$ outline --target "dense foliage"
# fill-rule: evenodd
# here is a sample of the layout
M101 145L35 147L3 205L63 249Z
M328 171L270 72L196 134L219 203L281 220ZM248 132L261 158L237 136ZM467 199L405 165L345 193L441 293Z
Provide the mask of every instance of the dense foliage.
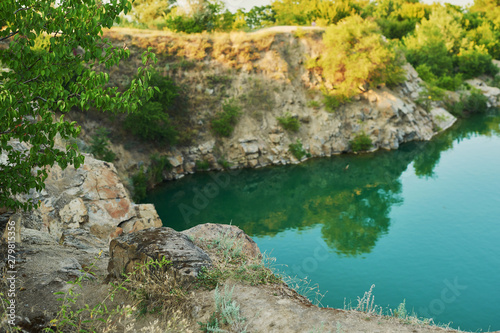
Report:
M102 29L111 27L119 12L128 12L131 8L127 1L66 0L62 2L54 0L1 0L0 8L0 63L3 68L0 72L0 152L5 153L6 159L0 162L0 207L29 209L39 204L31 199L24 203L16 199L16 195L26 193L33 189L42 190L50 166L56 163L63 168L71 164L77 167L83 163L83 157L78 152L75 143L62 150L55 145L56 134L63 139L75 138L80 131L74 122L67 122L62 115L54 121L54 110L63 114L75 107L86 110L92 107L103 110L120 111L133 111L145 94L151 97L152 91L147 85L147 73L140 67L137 78L126 92L118 92L116 88L106 88L109 76L105 72L98 73L92 69L97 63L109 68L128 56L129 52L126 47L115 48L106 40L101 39ZM154 60L154 55L147 52L143 55L143 64L147 65L148 59ZM13 144L13 139L27 144L27 150Z
M240 115L240 108L232 98L222 105L222 111L217 113L214 117L211 122L211 126L214 133L219 136L224 137L229 137L232 133Z
M179 89L171 79L161 76L158 72L153 72L150 79L150 85L156 89L151 99L145 103L135 112L127 115L124 124L125 128L130 130L132 134L146 141L153 141L161 143L174 144L177 142L178 133L172 124L169 113L175 113L177 108L183 108L178 101L183 99L179 92Z
M376 23L372 21L364 19L356 15L346 18L336 25L332 25L327 28L323 38L326 50L313 66L320 67L324 79L332 85L334 94L342 98L348 98L360 92L359 87L365 85L376 85L382 83L388 83L392 84L401 82L404 78L402 70L398 65L398 54L394 49L391 44L384 40Z
M381 83L396 84L401 81L400 64L406 58L429 85L449 90L457 90L464 80L484 74L495 76L499 70L492 63L492 59L500 59L500 3L496 0L476 0L470 8L463 8L447 4L426 4L416 0L378 0L374 1L360 0L273 0L269 6L254 7L247 11L240 9L233 13L229 12L220 0L189 0L187 6L173 0L148 0L156 6L163 2L163 9L168 7L168 15L164 15L164 25L172 30L192 33L206 31L252 30L272 25L315 25L327 28L324 37L326 52L318 59L311 59L308 63L309 69L316 68L326 81L326 104L332 110L360 91L359 86Z

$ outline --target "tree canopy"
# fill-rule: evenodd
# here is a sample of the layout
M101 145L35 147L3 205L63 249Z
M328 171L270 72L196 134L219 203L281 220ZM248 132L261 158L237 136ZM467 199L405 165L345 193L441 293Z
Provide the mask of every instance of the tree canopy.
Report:
M33 189L42 190L48 174L48 168L56 163L63 168L71 164L78 168L85 160L79 153L75 144L69 144L62 149L55 145L56 134L65 140L77 137L80 130L77 124L64 120L64 113L75 107L86 110L92 107L103 110L118 111L135 111L142 95L146 99L152 96L153 90L147 83L149 73L145 69L154 58L154 54L148 51L143 54L143 67L138 68L138 76L127 91L119 92L117 88L106 87L109 77L107 73L94 71L96 65L108 67L118 64L120 60L130 56L127 47L115 47L108 41L101 38L103 28L110 28L120 12L128 13L132 6L127 0L112 0L105 2L95 0L1 0L0 6L0 96L0 151L3 157L0 161L0 207L30 209L39 204L31 199L19 200L17 196ZM55 112L61 115L55 120Z

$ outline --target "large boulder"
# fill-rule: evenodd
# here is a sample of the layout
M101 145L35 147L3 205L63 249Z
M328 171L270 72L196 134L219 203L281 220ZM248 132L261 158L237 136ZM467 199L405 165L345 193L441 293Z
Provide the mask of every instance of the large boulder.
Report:
M184 231L182 233L194 239L201 239L209 242L218 241L222 238L227 237L235 240L234 246L241 246L243 254L253 258L254 257L261 257L261 252L257 244L242 230L236 226L221 224L205 223L194 227Z
M50 169L48 177L45 182L46 188L42 191L29 194L40 201L40 206L32 212L25 214L23 224L27 227L48 232L56 238L60 238L66 229L84 229L101 239L106 240L116 232L117 227L121 227L125 233L152 227L160 227L162 223L153 205L140 205L134 204L120 179L113 164L98 160L86 154L84 165L77 169L72 166L62 169L56 165Z
M124 273L129 273L133 271L137 264L146 262L150 260L161 260L163 257L170 261L173 269L168 272L172 273L176 281L182 284L187 284L193 281L198 275L202 267L210 267L212 263L208 255L193 243L189 237L170 228L163 227L161 228L151 228L139 231L134 233L126 234L112 240L110 244L110 259L108 267L109 276L118 278Z

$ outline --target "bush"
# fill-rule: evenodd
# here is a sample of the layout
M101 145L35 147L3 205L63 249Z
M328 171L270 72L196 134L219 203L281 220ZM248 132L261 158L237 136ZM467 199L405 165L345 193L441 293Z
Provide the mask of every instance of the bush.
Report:
M418 73L420 78L429 84L429 85L434 86L448 90L452 90L453 91L458 89L462 85L463 81L463 77L461 73L451 76L447 75L437 76L433 73L431 68L426 64L421 64L415 69Z
M142 166L141 166L138 172L131 177L131 181L133 188L133 198L134 202L139 202L146 197L148 178Z
M132 134L146 141L157 141L161 143L174 144L178 142L178 132L171 123L170 117L168 112L178 112L183 110L185 106L184 98L179 94L179 88L170 78L161 76L158 72L153 72L150 81L150 85L157 88L152 98L141 107L134 113L129 114L124 121L124 127L132 132Z
M124 125L126 129L130 130L132 134L146 141L156 141L171 144L176 144L178 133L172 125L170 121L169 115L165 112L164 107L160 102L147 102L140 108L135 113L129 114L125 120Z
M232 133L240 115L240 108L232 98L224 103L222 107L223 111L216 114L214 118L211 122L211 126L214 133L219 136L225 137L229 137Z
M405 36L409 34L415 30L415 26L417 22L417 19L408 19L400 20L396 18L381 18L376 20L377 24L381 27L382 33L385 36L390 39L400 39Z
M138 202L146 197L148 188L150 188L159 183L163 181L163 170L171 170L173 167L168 160L167 156L159 156L158 154L154 154L150 156L151 162L149 168L145 171L142 165L138 172L131 177L131 184L133 188L133 201Z
M492 58L484 47L477 47L464 50L463 48L457 56L457 62L458 70L462 73L464 73L464 78L469 79L478 76L482 74L489 74L494 76L498 73L498 69L492 62Z
M90 148L90 152L98 159L108 162L112 162L116 159L116 154L108 148L109 142L108 136L110 132L108 129L101 127L96 130L96 134L91 138Z
M372 142L369 136L363 131L356 135L352 141L350 141L351 147L351 148L354 152L363 151L370 149L372 146Z
M302 143L300 139L296 139L298 140L294 143L291 143L289 146L289 151L300 161L305 156L309 157L311 156L303 147Z
M298 119L297 118L292 116L290 113L286 113L284 117L278 117L277 119L280 125L286 130L294 132L298 132L300 127L300 123Z
M482 94L480 90L473 89L470 95L462 99L463 106L463 110L469 113L485 113L488 108L487 106L488 98Z
M326 49L317 63L321 68L325 80L333 86L335 95L344 98L352 97L360 92L358 87L367 83L373 85L389 82L393 85L404 81L404 73L399 64L400 58L393 45L385 41L376 23L369 20L365 20L359 16L355 15L344 19L336 25L328 27L323 38Z
M204 171L209 170L210 166L210 162L204 159L202 160L196 160L195 164L197 169L199 170L203 170Z
M431 103L433 101L438 101L443 99L445 95L445 91L437 86L430 84L426 84L424 90L419 93L419 96L416 101L417 104L422 107L427 111L430 111Z
M233 165L225 159L223 158L220 159L216 162L224 168L224 169L228 170Z
M160 156L156 153L150 156L151 164L147 172L148 176L148 182L153 185L159 183L163 181L163 171L166 170L170 171L173 167L166 156Z

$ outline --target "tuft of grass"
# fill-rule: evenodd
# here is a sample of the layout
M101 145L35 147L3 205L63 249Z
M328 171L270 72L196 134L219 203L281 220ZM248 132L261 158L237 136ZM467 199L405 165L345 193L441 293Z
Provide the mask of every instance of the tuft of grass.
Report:
M224 169L228 170L233 165L225 159L223 158L220 159L216 162L224 168Z
M282 283L281 278L273 273L269 266L270 261L267 257L260 258L248 256L243 250L243 245L242 241L226 233L221 233L216 239L209 241L203 239L199 239L195 242L207 252L212 254L213 266L209 269L202 269L197 279L195 287L211 290L228 279L244 282L253 285Z
M128 325L132 326L137 317L147 314L163 315L162 325L156 327L147 332L169 332L184 331L187 324L181 320L178 310L185 306L187 296L186 292L177 286L173 274L169 274L171 267L171 262L164 257L156 260L152 259L144 263L137 264L133 271L127 274L118 282L110 282L108 293L94 305L86 304L75 306L81 303L79 291L85 287L84 282L91 282L96 279L92 270L100 259L102 251L91 265L82 270L82 274L73 281L68 281L70 288L65 292L57 292L53 294L62 296L57 300L61 302L60 308L55 316L43 330L45 332L114 332ZM114 299L119 295L128 295L134 299L132 307Z
M372 146L372 142L369 136L363 131L361 131L355 135L354 139L350 141L351 147L351 149L355 152L361 151L365 151L371 148Z
M234 99L230 99L224 103L222 107L222 111L215 115L211 122L211 126L214 133L219 136L226 137L230 137L233 131L239 117L241 113L240 108L236 103Z
M335 112L341 104L342 104L348 101L338 96L329 94L324 94L323 97L323 102L327 111L331 113Z
M368 314L377 314L381 315L382 313L382 308L378 306L374 303L375 299L375 297L373 294L373 290L375 286L376 285L372 284L369 290L361 297L357 296L357 306L354 310L367 313Z
M315 109L319 108L321 106L320 102L319 102L315 100L311 100L307 102L307 106Z
M294 117L289 113L284 113L286 114L282 117L277 117L277 119L280 125L286 130L294 132L298 132L300 128L300 124L299 120L295 117Z
M216 287L214 294L215 310L210 317L207 323L198 323L202 332L228 332L242 333L246 332L246 325L245 324L246 318L242 317L239 305L232 299L232 297L234 290L234 286L230 289L226 284L222 292L219 290L219 286Z
M202 160L196 160L195 165L196 165L196 169L199 170L205 171L209 170L210 166L210 164L208 160L204 159Z
M296 139L298 140L294 143L291 143L289 146L289 150L300 162L304 156L309 157L312 155L306 151L303 147L302 143L300 139Z
M293 35L294 37L299 39L304 37L306 35L306 31L300 27L296 27L298 28L293 32Z

